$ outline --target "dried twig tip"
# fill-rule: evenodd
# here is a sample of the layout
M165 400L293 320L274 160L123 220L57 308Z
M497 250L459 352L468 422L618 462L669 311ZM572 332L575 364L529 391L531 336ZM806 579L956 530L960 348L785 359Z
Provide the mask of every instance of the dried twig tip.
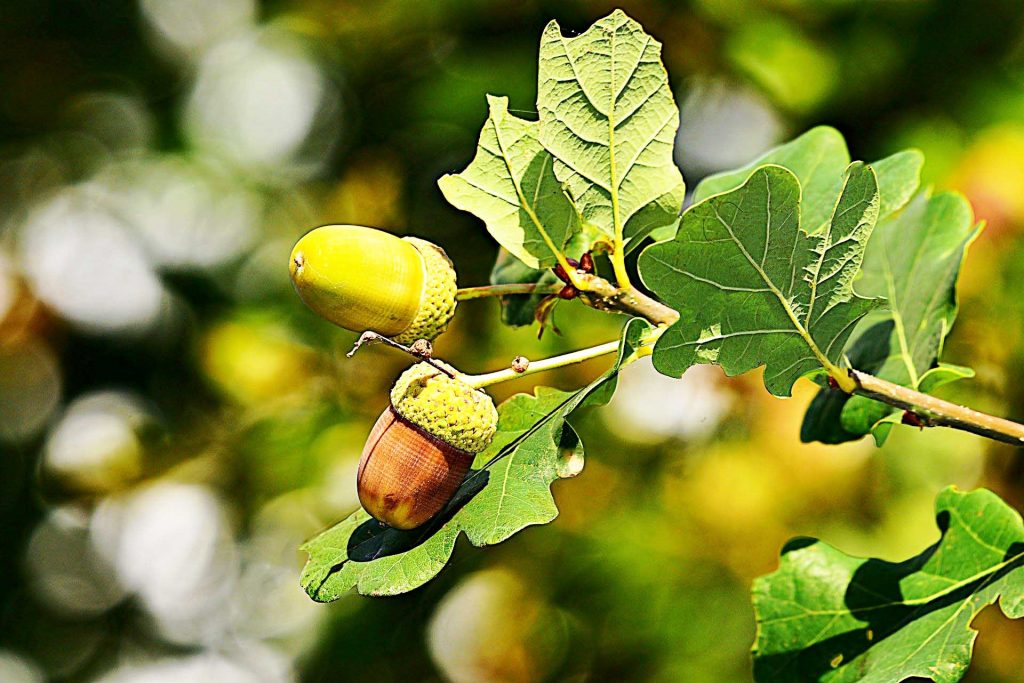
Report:
M365 344L370 344L384 341L387 339L374 332L367 331L362 333L355 343L353 347L345 356L349 358L353 357L358 350Z
M410 355L421 359L447 376L454 378L454 374L442 365L431 359L432 347L429 341L421 339L414 343L412 347L406 346L387 337L368 330L361 335L347 356L351 358L364 344L381 343L404 352ZM423 342L418 348L419 342ZM427 345L425 350L423 344Z

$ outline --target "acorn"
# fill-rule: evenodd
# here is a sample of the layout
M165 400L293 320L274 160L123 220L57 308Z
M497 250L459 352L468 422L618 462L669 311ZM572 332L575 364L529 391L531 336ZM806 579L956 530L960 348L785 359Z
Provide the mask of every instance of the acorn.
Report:
M421 338L431 340L445 330L454 313L456 305L456 276L452 263L441 248L427 241L412 237L401 238L378 229L352 225L328 225L313 229L300 238L291 252L290 274L297 293L309 308L332 323L356 332L373 331L405 345Z
M363 450L358 468L357 485L360 502L366 511L380 522L399 529L414 529L432 519L451 499L463 481L476 455L487 448L496 433L498 417L493 401L484 391L475 389L458 378L458 373L446 364L434 361L453 376L426 362L413 365L400 376L391 391L389 407L381 414L371 431Z

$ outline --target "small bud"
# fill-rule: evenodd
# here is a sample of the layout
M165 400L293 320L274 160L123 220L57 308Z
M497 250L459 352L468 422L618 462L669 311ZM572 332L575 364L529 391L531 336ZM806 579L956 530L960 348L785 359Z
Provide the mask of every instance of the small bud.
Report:
M571 280L568 274L561 264L559 263L552 269L556 276L563 282L567 284L571 284ZM577 270L581 268L581 262L574 259L568 258L565 260L570 267Z
M514 372L518 373L522 373L526 372L529 367L529 361L526 357L519 355L521 356L517 356L513 359L511 367Z
M901 418L901 423L907 425L913 426L922 429L928 425L922 417L910 411L904 411L904 412Z
M595 270L595 265L593 257L589 251L583 254L580 260L580 269L587 273L591 273Z
M570 284L567 284L559 291L557 296L562 299L566 300L570 300L575 298L578 296L579 292L575 287Z
M432 345L429 340L421 338L416 340L410 347L414 355L426 359L432 358Z

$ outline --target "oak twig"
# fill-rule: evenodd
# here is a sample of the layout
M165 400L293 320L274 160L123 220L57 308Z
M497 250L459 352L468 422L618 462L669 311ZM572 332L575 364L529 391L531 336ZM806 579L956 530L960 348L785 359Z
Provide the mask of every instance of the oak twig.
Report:
M536 361L529 361L524 369L518 369L513 366L489 373L477 375L462 375L460 379L475 388L480 388L528 375L574 364L616 352L619 348L620 342L615 340L600 345Z
M432 359L429 341L422 345L418 343L425 340L419 340L411 346L407 346L375 332L367 331L361 334L350 351L345 356L351 359L362 346L377 343L381 343L404 352L427 363L449 377L456 377L451 371Z
M658 326L668 326L679 320L679 314L673 309L650 297L633 287L618 287L605 279L595 275L588 274L583 276L586 287L581 293L581 299L590 306L599 310L622 312L641 317Z
M854 369L841 370L842 375L833 378L843 389L910 412L921 418L923 426L943 426L965 431L1008 444L1024 448L1024 425L949 402ZM633 288L620 288L598 276L587 276L587 290L580 295L588 305L601 310L615 310L645 318L653 324L664 326L674 323L679 317L677 312Z
M909 412L919 418L922 426L945 426L1024 448L1024 425L949 402L888 381L858 370L833 368L836 385L849 393L861 395ZM583 302L598 310L621 312L643 318L663 329L680 319L677 312L631 286L620 287L599 276L577 271L573 274L580 280L580 297ZM528 374L592 358L613 351L618 342L609 343L530 364ZM464 298L537 292L537 285L498 285L461 290L468 293ZM509 368L492 373L468 377L475 386L485 386L523 375ZM553 285L550 293L561 286Z
M851 368L848 372L856 385L854 393L906 410L922 418L923 426L944 426L965 431L1024 448L1024 425L1008 420L990 415L925 394Z

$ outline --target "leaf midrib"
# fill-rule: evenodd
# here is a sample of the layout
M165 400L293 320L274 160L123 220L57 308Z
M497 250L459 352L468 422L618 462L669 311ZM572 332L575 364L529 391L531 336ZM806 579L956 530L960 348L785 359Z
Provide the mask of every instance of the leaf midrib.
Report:
M616 48L618 29L625 24L617 24L608 27L610 72L608 92L609 100L605 114L608 131L609 185L607 189L612 209L613 231L615 241L621 245L624 241L624 224L621 217L620 186L620 177L616 156L616 141L615 132L620 123L616 115L618 99L640 66L652 39L650 35L644 35L644 44L638 48L637 63L620 85L616 86ZM569 49L569 43L579 38L566 38L558 28L559 42L580 91L592 105L596 105L590 97L583 85L576 63ZM631 111L624 116L622 121L627 120L646 105L665 85L655 88ZM638 148L636 159L675 117L669 116L667 121L659 126L648 143ZM590 179L589 175L582 172L563 159L559 158L560 162L571 168L577 174L601 188L602 183ZM635 159L630 162L625 171L626 175L635 163ZM562 121L567 127L569 122ZM576 136L584 137L573 131ZM601 111L595 106L595 111Z
M770 290L776 297L797 331L823 368L831 372L837 369L834 365L822 352L810 334L804 327L795 313L791 308L787 299L763 270L752 257L719 212L718 207L712 202L711 206L717 219L727 232L734 243L748 262L760 276ZM770 205L771 191L768 175L763 173L769 205ZM798 240L801 231L798 225ZM770 221L770 216L766 216L766 221ZM791 263L791 268L795 265Z
M991 575L996 574L1009 566L1024 559L1024 550L1022 552L971 576L956 582L944 589L928 595L917 598L899 601L892 601L858 609L810 610L800 603L769 595L765 596L772 601L787 602L803 610L803 614L786 616L775 619L759 620L759 624L769 624L809 617L850 615L856 618L860 614L901 606L914 607L923 606L958 590L972 583L982 580ZM872 591L851 581L850 586L856 586L866 591ZM978 591L973 591L971 595L977 595L985 586L981 586ZM967 603L967 599L961 602Z
M556 259L562 261L562 255L537 215L527 200L523 191L517 175L512 166L512 162L506 149L502 135L502 129L491 111L490 117L495 133L495 139L498 145L502 161L504 162L520 202L520 206L527 214L542 237L546 245Z

